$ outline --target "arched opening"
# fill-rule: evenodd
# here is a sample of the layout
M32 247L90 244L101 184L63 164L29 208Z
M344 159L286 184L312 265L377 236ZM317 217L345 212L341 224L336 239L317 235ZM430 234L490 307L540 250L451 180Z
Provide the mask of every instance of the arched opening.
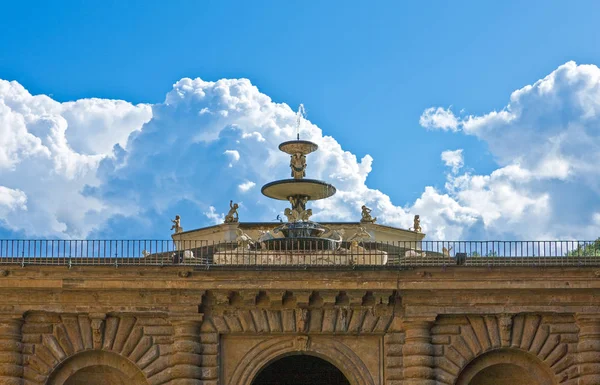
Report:
M102 365L95 365L80 370L71 375L63 385L99 385L103 384L112 385L128 385L128 380L125 374L114 368Z
M308 355L291 355L279 359L266 366L256 377L251 385L350 385L349 381L339 369L327 361L317 357Z
M115 353L97 350L79 353L69 358L56 368L48 378L47 385L148 385L143 372L127 359Z
M539 385L556 385L553 373L549 367L542 361L535 356L526 352L515 349L499 349L484 354L476 358L467 365L460 374L455 385L512 385L516 384Z
M536 379L532 377L530 373L523 368L519 366L511 364L498 364L487 367L476 374L469 383L469 385L505 385L526 384L537 385L538 383Z

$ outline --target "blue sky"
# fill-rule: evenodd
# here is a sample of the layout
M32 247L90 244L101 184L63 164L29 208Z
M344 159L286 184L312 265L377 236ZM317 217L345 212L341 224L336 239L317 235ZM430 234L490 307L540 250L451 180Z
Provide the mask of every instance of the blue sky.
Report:
M597 16L600 5L595 1L461 2L310 2L174 1L167 4L156 1L82 1L40 2L25 1L0 3L0 79L17 82L25 90L6 85L3 89L5 128L0 133L5 148L14 148L1 170L0 237L167 237L170 217L181 213L185 229L208 225L227 209L229 199L242 201L241 220L270 220L281 208L260 197L261 169L246 166L275 148L277 142L288 138L281 133L245 146L239 139L254 132L251 124L262 125L261 136L272 132L263 117L256 121L244 116L213 121L197 115L204 107L211 113L239 107L218 98L217 87L252 87L246 83L191 84L185 108L163 105L174 84L184 77L212 82L222 79L248 79L269 102L250 92L245 94L257 103L286 103L293 111L303 102L308 112L307 134L318 140L330 135L341 148L331 145L314 167L316 175L354 192L357 185L368 189L358 195L346 194L313 210L322 210L320 219L355 220L361 203L370 204L383 222L407 228L412 214L421 214L430 239L486 237L495 239L593 237L600 233L600 221L596 216L598 182L583 165L595 160L596 133L586 112L598 105L594 67L599 63ZM525 112L554 103L549 99L524 97L517 117L498 123L489 113L506 110L513 92L548 76L560 77L560 68L588 85L582 88L569 80L558 95L560 107L547 110L556 114L530 116ZM17 140L17 132L42 139L57 126L64 130L69 156L54 150L35 149L34 139ZM536 164L561 134L582 126L586 136L582 143L561 142L552 159ZM21 180L28 173L44 176L44 193ZM68 196L67 187L77 192L72 204L49 209L41 207ZM219 140L194 142L198 134L214 129ZM285 167L268 169L268 177L288 177ZM206 89L215 100L197 100L189 95ZM453 128L425 117L455 117ZM371 171L360 170L361 159L368 154L373 159ZM198 146L182 151L181 158L167 156L189 143L190 139ZM48 95L48 107L25 95ZM225 151L241 152L240 161L232 163ZM16 114L26 121L24 131L12 123ZM593 66L590 73L587 67L560 67L572 61ZM156 172L171 176L171 184L154 179ZM527 181L505 170L529 172ZM249 181L257 185L244 192L238 186ZM287 124L290 111L284 111L278 124ZM107 103L105 99L124 100L128 106ZM582 145L589 156L574 159ZM560 170L563 165L568 171L550 175L544 169ZM473 191L479 176L488 184ZM476 117L482 118L483 128L473 128ZM346 159L341 150L356 156L358 160ZM23 111L34 106L33 118ZM590 105L569 105L573 99ZM160 156L145 156L156 148ZM18 146L29 142L27 151ZM118 142L123 151L112 149Z

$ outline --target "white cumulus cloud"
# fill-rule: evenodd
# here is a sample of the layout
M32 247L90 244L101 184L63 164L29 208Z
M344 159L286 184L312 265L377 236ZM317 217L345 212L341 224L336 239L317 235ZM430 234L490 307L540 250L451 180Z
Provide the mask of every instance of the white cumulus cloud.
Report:
M242 192L246 192L253 188L253 187L257 184L251 181L247 181L238 185L239 190Z
M426 109L421 116L419 120L420 125L426 128L433 129L437 129L453 131L457 131L459 128L459 121L458 119L449 108L445 109L441 107L436 108L432 107Z
M451 167L453 173L457 173L464 165L463 153L463 149L453 150L448 150L441 153L441 158L444 162L446 166Z
M167 237L171 217L179 213L186 230L221 222L231 200L239 203L240 221L272 221L287 204L264 198L257 187L276 179L290 178L289 157L277 149L278 143L295 138L296 114L288 105L272 101L247 79L222 79L214 82L185 78L175 83L162 103L134 105L125 101L86 99L61 104L46 95L32 95L18 83L0 81L0 204L4 228L30 236L81 237ZM318 144L320 150L307 156L307 177L324 180L336 186L338 192L332 198L311 203L315 220L358 221L363 203L372 208L380 223L409 228L416 213L429 239L492 238L596 238L600 233L600 172L596 166L600 160L600 70L595 66L579 66L570 61L539 81L514 92L505 108L476 116L455 116L450 109L431 107L419 119L423 126L476 136L486 143L499 167L485 175L474 174L465 164L463 156L469 149L442 152L441 159L451 170L443 187L426 186L415 202L393 202L386 193L369 187L366 182L375 160L369 154L359 158L308 120L303 122L301 136Z
M27 212L12 210L4 214L5 227L33 236L83 237L114 214L127 212L126 208L112 206L108 203L84 194L85 186L95 186L99 182L96 172L102 159L114 157L113 146L125 145L130 134L140 129L151 117L151 107L147 105L133 105L128 102L98 99L84 99L73 102L60 103L44 95L32 95L19 83L0 80L0 181L5 186L10 186L11 191L19 191L17 202L27 201Z
M600 236L600 227L594 215L600 210L600 170L597 166L600 161L600 69L593 65L579 65L569 61L545 77L512 93L509 103L501 110L457 119L456 129L468 135L473 135L484 141L499 164L499 168L488 175L473 175L469 173L450 177L446 187L454 199L462 206L474 209L481 218L488 234L532 239L549 238L579 238L594 239ZM434 111L442 111L442 115L451 111L433 107L426 110L422 116L428 116ZM422 121L423 127L430 128L432 124Z
M227 156L230 160L229 167L233 167L233 164L239 161L240 159L240 155L238 151L236 150L225 150L223 154Z

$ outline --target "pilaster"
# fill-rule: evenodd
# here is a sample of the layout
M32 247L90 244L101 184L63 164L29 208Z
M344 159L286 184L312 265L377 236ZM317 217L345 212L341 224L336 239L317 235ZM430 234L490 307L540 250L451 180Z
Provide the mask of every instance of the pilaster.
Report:
M192 315L190 316L173 316L171 320L174 332L173 353L171 364L171 381L178 384L185 385L204 385L208 383L203 381L204 377L202 357L202 347L200 335L200 331L202 318L201 315Z
M404 339L404 344L402 348L403 366L403 385L435 385L434 368L434 350L431 341L431 329L434 320L429 318L425 319L411 319L403 322L403 326L405 334Z
M579 327L579 338L577 346L577 357L579 377L578 380L578 385L595 385L600 384L600 314L588 315L590 314L577 314L576 321Z
M23 323L22 315L11 315L0 314L0 383L4 385L23 385L23 371L22 338L21 327Z

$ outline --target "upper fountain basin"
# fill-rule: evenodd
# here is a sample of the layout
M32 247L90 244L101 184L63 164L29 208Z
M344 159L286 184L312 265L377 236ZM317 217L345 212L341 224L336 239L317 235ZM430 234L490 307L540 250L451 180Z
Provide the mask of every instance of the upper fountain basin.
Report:
M279 145L280 150L291 155L300 153L305 155L313 152L318 149L318 145L312 142L304 140L294 140L290 141L284 142Z
M287 201L289 197L300 196L306 197L310 200L317 200L327 198L335 194L337 189L332 185L319 180L307 179L285 179L269 183L263 186L261 190L262 194L270 198Z

